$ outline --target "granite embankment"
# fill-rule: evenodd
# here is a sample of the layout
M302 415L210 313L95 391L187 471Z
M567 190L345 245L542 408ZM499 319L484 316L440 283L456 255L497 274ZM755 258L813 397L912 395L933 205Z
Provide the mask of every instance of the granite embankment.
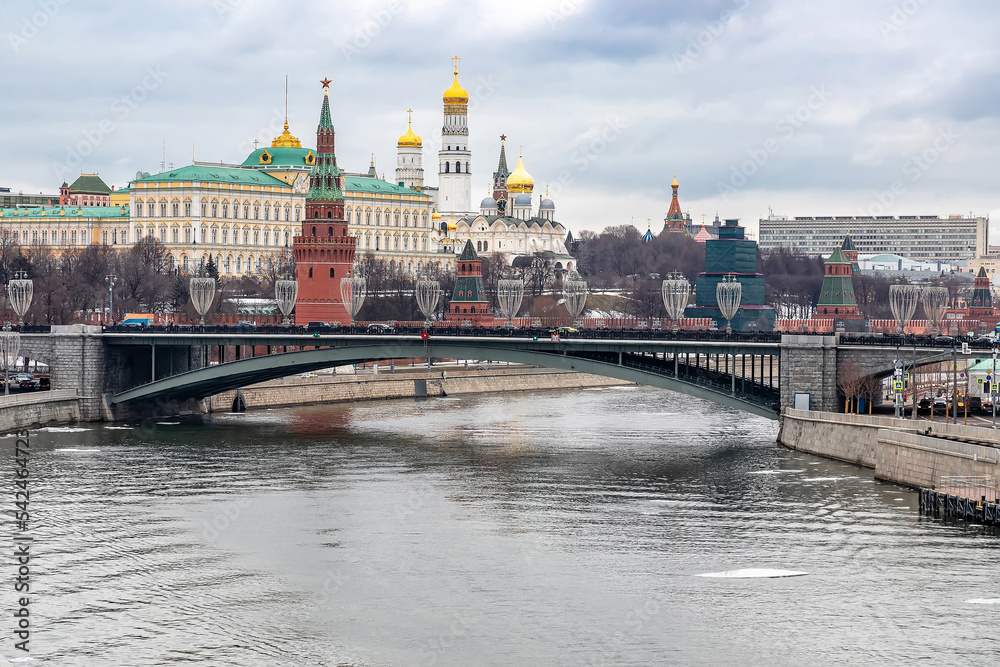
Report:
M629 385L621 380L567 371L529 368L477 370L464 371L450 368L443 370L398 372L375 375L322 375L312 378L291 377L265 382L218 394L210 398L211 411L231 411L238 390L247 409L321 403L405 398L499 392L524 391Z
M942 486L942 478L960 476L984 476L996 481L1000 472L1000 436L994 429L897 418L784 409L777 441L789 448L844 461L875 470L875 478L913 487Z
M0 395L0 433L5 433L24 428L48 424L64 424L79 421L81 417L79 397L74 390L57 390L4 396Z

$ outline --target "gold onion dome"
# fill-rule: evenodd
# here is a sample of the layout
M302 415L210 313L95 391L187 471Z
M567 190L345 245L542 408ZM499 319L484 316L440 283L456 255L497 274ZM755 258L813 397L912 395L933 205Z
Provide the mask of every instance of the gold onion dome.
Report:
M679 187L679 183L676 178L676 176L675 175L673 182L671 183L671 187Z
M439 220L442 218L441 217L440 213L436 210L432 213L432 216L431 216L433 220Z
M452 221L448 221L447 226L449 231L455 231L457 228L457 224Z
M518 193L532 193L534 183L532 178L523 166L523 157L519 155L519 161L514 171L509 174L506 183L509 192Z
M468 103L469 97L468 93L458 82L457 78L458 70L456 65L454 72L454 80L452 84L443 94L443 100L444 104L454 105L459 104L464 105Z
M286 119L284 126L283 133L272 141L271 148L283 147L301 148L300 140L289 133L289 125Z
M412 119L408 123L408 129L406 133L399 137L397 144L397 148L408 147L422 148L422 139L412 131Z

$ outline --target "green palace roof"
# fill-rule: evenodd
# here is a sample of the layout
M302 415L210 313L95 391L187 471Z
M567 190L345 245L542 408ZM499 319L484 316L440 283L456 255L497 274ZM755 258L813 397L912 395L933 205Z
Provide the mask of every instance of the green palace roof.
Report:
M429 197L425 194L421 192L376 178L357 176L345 176L345 189L347 193L354 193L358 192L376 194L387 194Z
M0 209L0 218L6 219L45 218L59 219L72 218L129 218L129 207L108 206L104 207L54 206L43 206L41 207L25 207Z
M72 192L83 194L98 194L103 195L111 193L110 187L96 174L82 174L69 186Z
M288 166L301 167L313 166L307 162L307 156L312 155L314 164L316 153L314 149L289 147L264 147L256 150L250 154L242 164L246 166L260 168ZM270 157L270 162L262 163L261 156L266 152Z
M130 183L130 187L135 183L184 182L206 182L274 186L285 188L292 188L289 184L266 173L252 169L205 165L191 165L138 179Z

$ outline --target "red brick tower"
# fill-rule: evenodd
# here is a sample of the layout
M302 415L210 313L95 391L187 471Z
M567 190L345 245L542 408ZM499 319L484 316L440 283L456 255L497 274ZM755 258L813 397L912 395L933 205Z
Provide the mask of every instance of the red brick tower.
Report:
M320 121L317 129L316 162L312 172L301 234L293 240L298 294L295 312L297 323L304 324L312 321L339 322L346 325L351 320L349 312L342 302L340 291L340 280L351 275L355 252L355 239L348 234L348 226L344 216L343 179L337 167L335 153L335 134L328 101L329 79L323 79L324 93Z
M495 320L489 309L488 298L485 291L482 276L482 262L471 243L468 239L458 262L456 283L445 320L459 323L467 321L476 326L492 326Z

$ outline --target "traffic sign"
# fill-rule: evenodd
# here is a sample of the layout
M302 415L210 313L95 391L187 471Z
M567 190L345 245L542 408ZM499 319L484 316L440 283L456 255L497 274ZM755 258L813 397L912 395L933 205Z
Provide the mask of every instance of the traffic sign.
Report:
M984 383L984 382L983 378L977 378L977 384L979 385L983 385Z
M991 386L991 393L997 393L1000 388L1000 384L999 386L998 383L994 382Z
M903 391L903 382L899 380L895 380L897 381L894 381L894 391L899 392Z
M909 380L910 378L910 374L909 372L905 372L904 374L904 378L905 380Z

